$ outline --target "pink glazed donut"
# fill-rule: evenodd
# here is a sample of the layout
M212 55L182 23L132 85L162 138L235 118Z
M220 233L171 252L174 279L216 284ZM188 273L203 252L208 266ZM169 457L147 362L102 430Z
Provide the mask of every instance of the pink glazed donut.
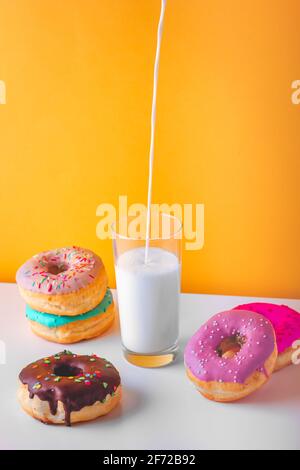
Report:
M258 314L244 310L239 312L227 311L218 314L213 317L197 331L187 344L184 356L186 370L188 376L203 396L209 399L220 402L232 402L245 397L261 387L268 380L274 369L277 358L277 349L274 329L270 321Z
M293 344L300 339L300 314L296 311L286 306L267 303L248 303L250 304L240 305L233 310L248 310L262 315L270 321L274 328L277 342L278 352L278 357L275 370L279 370L286 366L290 365L292 362L292 356L295 349L293 349Z
M64 248L43 252L34 256L22 265L17 272L16 278L19 289L22 296L30 307L37 311L55 315L72 316L76 316L87 312L95 308L103 299L106 293L108 280L102 260L92 251L78 247L73 246Z

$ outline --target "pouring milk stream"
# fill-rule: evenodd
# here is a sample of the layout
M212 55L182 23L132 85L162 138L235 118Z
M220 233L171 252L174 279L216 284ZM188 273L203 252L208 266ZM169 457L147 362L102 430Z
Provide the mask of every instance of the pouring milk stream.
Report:
M116 275L122 340L123 346L126 350L135 353L149 355L159 354L177 346L179 331L180 262L176 254L158 246L152 247L150 238L152 189L156 111L157 90L161 43L162 39L166 5L166 0L162 0L160 17L157 36L157 45L154 72L154 80L151 123L151 137L149 161L148 201L147 210L147 215L145 245L123 252L116 261Z

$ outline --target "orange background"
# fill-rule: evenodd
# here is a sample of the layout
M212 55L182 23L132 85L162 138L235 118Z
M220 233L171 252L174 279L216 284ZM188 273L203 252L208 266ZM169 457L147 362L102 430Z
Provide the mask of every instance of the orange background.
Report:
M291 82L300 78L300 4L298 0L253 0L247 3L236 0L168 0L160 73L154 184L154 202L205 203L205 245L203 251L183 253L183 290L193 292L300 297L299 270L300 107L291 103ZM119 195L128 194L129 202L146 202L150 113L156 30L160 6L160 0L0 0L0 77L7 85L7 104L0 107L0 208L1 214L0 281L13 281L16 268L34 253L53 247L76 244L88 247L102 255L113 285L113 264L111 242L96 239L96 207L103 202L117 204Z

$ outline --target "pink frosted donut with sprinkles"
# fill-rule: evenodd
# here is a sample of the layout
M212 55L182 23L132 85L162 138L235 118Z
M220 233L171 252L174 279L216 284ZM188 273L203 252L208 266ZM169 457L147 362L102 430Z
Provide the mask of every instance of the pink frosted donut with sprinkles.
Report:
M246 310L257 313L262 315L270 321L274 328L276 336L278 351L278 357L275 369L276 371L291 364L292 364L292 357L295 350L293 346L300 338L300 314L296 311L284 305L280 305L269 303L263 303L251 303L238 306L233 310Z
M72 246L43 252L34 256L23 264L17 272L16 279L21 295L29 306L33 309L41 312L58 315L71 316L79 315L88 312L97 306L104 298L107 288L108 281L106 272L102 260L92 251L75 246Z
M211 400L219 402L230 402L242 399L260 388L263 384L267 382L275 367L277 358L277 349L274 329L269 320L259 314L244 310L238 312L226 311L214 316L195 333L186 346L184 358L187 375L202 395Z

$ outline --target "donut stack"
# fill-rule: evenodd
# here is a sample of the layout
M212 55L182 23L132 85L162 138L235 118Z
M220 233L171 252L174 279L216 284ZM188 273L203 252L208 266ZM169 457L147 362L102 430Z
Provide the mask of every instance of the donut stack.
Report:
M26 315L34 333L52 342L68 344L96 337L100 335L111 326L114 320L114 306L112 294L108 286L108 280L105 268L101 259L94 252L75 246L39 253L23 264L17 272L16 278L20 293L26 302Z

